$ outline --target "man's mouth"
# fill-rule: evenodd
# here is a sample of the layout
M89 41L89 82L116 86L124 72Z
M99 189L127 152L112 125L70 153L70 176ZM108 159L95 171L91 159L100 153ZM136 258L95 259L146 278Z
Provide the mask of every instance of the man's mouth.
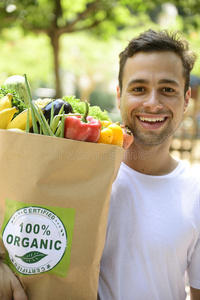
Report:
M142 115L138 115L137 118L142 127L148 130L153 130L160 129L166 121L168 118L169 117L159 115L159 116L154 115L150 116L151 115L146 116Z
M145 122L154 122L152 123L158 122L162 122L167 118L163 117L155 117L157 118L153 117L142 117L140 116L138 117L140 121Z

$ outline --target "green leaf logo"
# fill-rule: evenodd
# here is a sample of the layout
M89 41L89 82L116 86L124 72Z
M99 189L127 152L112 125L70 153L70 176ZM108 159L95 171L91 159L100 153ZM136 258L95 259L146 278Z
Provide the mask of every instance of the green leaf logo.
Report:
M31 263L35 263L39 261L48 255L37 251L32 251L30 252L29 252L22 256L19 256L15 255L15 257L20 258L23 262L31 264Z

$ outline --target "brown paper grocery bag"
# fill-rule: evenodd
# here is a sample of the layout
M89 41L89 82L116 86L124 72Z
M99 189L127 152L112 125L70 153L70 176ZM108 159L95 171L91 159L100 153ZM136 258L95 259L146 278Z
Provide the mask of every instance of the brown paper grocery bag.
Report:
M5 257L5 261L20 279L25 289L29 300L96 300L97 294L100 261L105 241L106 229L111 187L117 173L124 154L124 149L117 146L76 141L28 133L18 133L4 130L0 130L0 221L1 231L0 254Z

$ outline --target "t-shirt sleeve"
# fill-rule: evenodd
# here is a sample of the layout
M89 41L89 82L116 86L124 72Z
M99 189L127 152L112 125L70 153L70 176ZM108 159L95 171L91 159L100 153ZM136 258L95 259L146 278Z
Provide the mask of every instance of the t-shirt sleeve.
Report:
M195 246L194 251L191 257L191 259L188 265L188 270L187 270L189 282L189 285L194 288L199 289L200 289L200 200L199 198L198 209L195 211L197 212L196 217L197 230L199 231L199 236L197 242Z
M200 236L197 242L188 267L188 272L187 270L189 281L189 285L193 287L193 288L200 289Z

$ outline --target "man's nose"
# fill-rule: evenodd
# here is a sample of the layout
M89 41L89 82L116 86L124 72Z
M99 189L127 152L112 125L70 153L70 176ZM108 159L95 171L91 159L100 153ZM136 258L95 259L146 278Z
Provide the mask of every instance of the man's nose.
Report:
M163 108L163 104L160 102L159 95L155 90L152 90L151 93L149 93L146 97L145 101L143 103L144 108L151 111L157 111Z

